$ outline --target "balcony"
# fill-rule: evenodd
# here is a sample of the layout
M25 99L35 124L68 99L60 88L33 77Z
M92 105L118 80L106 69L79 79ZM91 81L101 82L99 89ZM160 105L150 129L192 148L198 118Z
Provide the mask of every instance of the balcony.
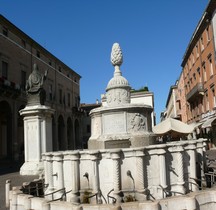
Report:
M11 82L4 78L0 77L0 95L7 97L16 98L20 95L21 91L20 86L19 84L15 84L14 82Z
M193 101L193 99L197 97L205 95L204 94L204 87L202 83L198 83L197 85L193 87L193 88L186 96L187 101L189 102Z

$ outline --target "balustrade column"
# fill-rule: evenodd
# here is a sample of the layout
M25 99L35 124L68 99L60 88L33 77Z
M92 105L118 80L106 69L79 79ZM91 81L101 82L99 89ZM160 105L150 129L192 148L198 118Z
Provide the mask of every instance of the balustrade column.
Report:
M46 157L47 154L42 154L42 158L41 158L43 163L44 169L44 174L39 175L42 176L44 176L45 182L45 184L47 184L48 178L48 173L46 172L48 172L47 168L47 164Z
M71 186L72 190L69 196L68 196L69 201L73 203L77 203L81 202L79 200L80 180L80 176L79 165L80 155L78 151L74 151L69 154L69 159L71 162Z
M51 153L47 153L49 154L46 154L45 159L46 162L45 167L46 174L45 179L45 184L48 184L48 187L46 191L46 194L54 190L53 181L53 155Z
M197 171L198 172L197 177L199 179L204 179L205 175L204 174L204 164L203 149L203 141L198 140L196 145L197 149L197 165L198 163L197 167L199 167Z
M115 149L111 151L111 157L113 161L113 181L114 197L115 197L117 201L115 202L119 203L121 202L120 191L121 187L120 189L120 151L122 150L118 149Z
M166 162L165 155L166 151L164 149L160 149L158 152L159 157L160 173L160 185L164 188L162 189L166 189L167 187L167 181L166 166Z
M98 164L98 158L99 152L97 151L90 151L90 159L92 160L93 176L93 194L97 194L97 198L98 198L97 202L100 204L102 203L101 194L99 191L100 191L99 183L99 179Z
M173 176L175 176L177 177L177 181L176 184L172 185L171 192L172 190L174 195L178 195L185 194L185 190L184 185L185 184L184 177L183 159L183 155L182 154L184 150L182 146L183 145L169 145L169 151L171 152L173 159L174 166L173 164L169 167L172 169L169 169L173 172Z
M165 156L165 148L164 150L165 145L153 145L148 147L147 152L149 156L149 160L150 168L148 171L148 189L151 193L156 199L161 199L165 197L167 184L166 183L166 173Z
M145 197L144 192L145 194L145 189L144 185L145 187L144 178L144 159L143 161L144 155L144 151L142 148L141 150L137 150L136 152L136 156L137 162L136 160L137 166L137 175L136 190L139 194L137 196L137 200L139 201L146 200Z
M57 173L55 175L57 179L57 188L60 189L64 188L64 183L63 168L63 157L62 153L58 153L54 155L53 160L54 161L56 162L56 171ZM54 177L54 174L53 175Z
M207 171L206 158L206 152L207 144L206 143L207 139L202 139L203 141L203 172L205 173Z
M198 186L196 182L197 177L196 172L196 155L195 151L196 149L195 142L193 143L189 142L191 143L186 147L189 157L190 155L190 159L189 176L189 181L191 184L191 189L193 192L198 190Z

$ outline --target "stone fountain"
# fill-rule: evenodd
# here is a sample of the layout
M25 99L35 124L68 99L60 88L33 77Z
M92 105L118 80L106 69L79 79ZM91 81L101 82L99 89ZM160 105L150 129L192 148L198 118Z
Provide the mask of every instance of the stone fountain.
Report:
M130 104L130 92L131 88L126 78L123 77L121 72L120 67L123 62L122 52L118 43L114 43L112 48L111 57L111 62L114 67L114 75L108 83L106 90L106 96L107 106L97 108L91 111L90 116L91 116L92 134L88 142L88 149L98 149L121 148L131 148L149 145L154 143L155 139L155 135L153 135L152 130L151 114L153 110L152 106L137 104Z
M91 209L151 209L160 210L162 205L166 206L170 202L166 200L165 203L158 204L158 199L164 199L167 197L182 195L200 190L197 181L197 173L204 177L205 163L205 152L206 146L205 139L197 139L186 141L170 142L166 144L154 144L155 136L152 132L152 128L151 117L152 107L143 105L130 104L130 87L128 82L122 75L120 68L123 60L121 50L117 42L112 47L111 61L115 69L113 78L109 82L106 89L106 105L92 110L90 114L92 122L92 134L89 140L88 149L82 150L50 152L46 152L42 155L44 170L45 184L48 186L45 192L44 198L27 197L21 196L17 193L13 191L13 196L12 203L19 202L19 209L23 209L28 204L33 210L35 205L38 207L34 209L43 209L40 207L46 205L47 209L53 210L58 209L80 209L84 210ZM182 202L177 203L183 209L194 209L195 201L194 197ZM176 204L176 200L172 199L169 208L163 209L174 209ZM133 202L133 204L123 204L123 202ZM198 163L200 170L197 170ZM65 201L55 201L60 199Z
M115 43L112 48L111 57L111 61L114 67L114 76L108 83L106 90L106 105L92 110L90 114L92 122L92 134L89 140L87 150L66 151L52 152L43 154L45 170L45 182L49 185L46 193L51 193L57 190L61 193L61 188L71 192L67 196L67 201L75 203L83 203L87 200L83 198L87 195L89 203L107 203L110 195L116 203L121 203L129 198L138 201L142 201L150 199L160 199L166 197L166 195L181 195L190 191L196 191L199 186L195 183L196 175L196 157L199 153L201 168L203 167L203 156L205 149L205 140L184 141L165 144L154 144L155 136L152 132L151 112L153 108L147 105L133 104L130 103L130 87L128 82L122 75L120 68L123 61L122 53L119 44Z

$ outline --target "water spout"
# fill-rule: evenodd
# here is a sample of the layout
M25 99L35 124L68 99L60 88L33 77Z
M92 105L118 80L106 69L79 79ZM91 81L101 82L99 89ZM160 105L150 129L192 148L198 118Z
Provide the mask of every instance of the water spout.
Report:
M82 176L85 177L87 179L88 185L88 189L89 187L89 176L88 172L84 172L86 173Z
M133 191L135 191L135 184L134 179L132 175L130 170L127 171L127 176L131 178L133 182Z
M55 176L58 180L58 173L52 174L53 178Z

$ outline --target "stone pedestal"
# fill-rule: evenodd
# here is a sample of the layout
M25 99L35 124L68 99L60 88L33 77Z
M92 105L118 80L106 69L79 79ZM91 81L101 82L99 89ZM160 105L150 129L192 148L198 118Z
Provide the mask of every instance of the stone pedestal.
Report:
M51 116L55 111L49 107L41 105L36 106L28 106L21 110L20 111L20 115L24 116L24 144L25 158L25 162L22 166L20 170L20 175L36 175L40 174L43 170L43 164L41 155L42 153L52 151L52 120Z
M145 105L130 104L126 104L121 106L115 107L100 107L95 109L91 111L90 116L91 116L92 134L88 142L88 149L103 149L126 148L133 148L146 146L151 145L155 143L156 136L152 132L152 126L151 117L152 107Z

